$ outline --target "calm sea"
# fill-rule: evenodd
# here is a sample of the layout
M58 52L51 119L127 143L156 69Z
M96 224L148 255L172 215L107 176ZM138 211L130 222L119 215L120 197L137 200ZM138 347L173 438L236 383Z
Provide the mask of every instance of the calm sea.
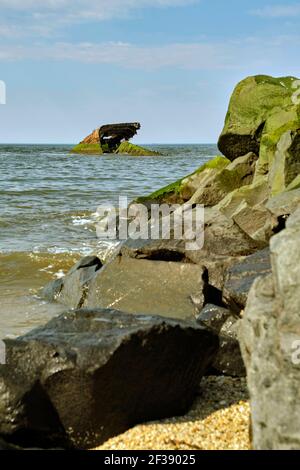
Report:
M0 338L19 335L42 323L63 310L61 306L48 304L39 299L38 290L50 280L65 273L80 256L99 252L101 248L96 237L94 214L100 204L116 204L120 196L127 196L129 201L137 196L145 195L190 173L219 152L215 145L156 145L150 146L164 155L157 157L136 157L108 155L98 156L70 155L71 146L63 145L0 145Z

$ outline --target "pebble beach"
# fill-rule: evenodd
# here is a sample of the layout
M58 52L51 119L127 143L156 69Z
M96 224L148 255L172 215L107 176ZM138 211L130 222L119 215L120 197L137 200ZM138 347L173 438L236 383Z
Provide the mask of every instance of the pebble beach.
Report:
M212 376L204 378L201 382L196 400L190 411L184 416L149 423L136 426L123 434L109 440L95 450L219 450L250 450L251 446L249 437L250 413L249 398L245 378L217 377Z

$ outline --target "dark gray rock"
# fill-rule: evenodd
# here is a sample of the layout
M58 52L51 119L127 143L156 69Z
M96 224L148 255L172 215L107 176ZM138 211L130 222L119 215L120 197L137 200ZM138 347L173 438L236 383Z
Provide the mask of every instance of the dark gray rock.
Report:
M212 364L213 368L223 375L238 377L246 377L246 370L242 356L238 338L238 334L240 321L236 317L232 315L225 322L219 333L219 341L220 343L219 350Z
M226 321L232 314L228 309L223 307L212 304L207 304L199 314L196 318L198 323L213 330L218 334Z
M177 262L156 261L118 257L99 271L91 283L84 306L90 308L114 308L128 313L137 314L141 312L148 315L160 315L165 317L181 319L193 319L195 315L204 306L204 296L203 292L204 284L202 267L197 265Z
M226 305L232 310L237 313L244 309L246 304L249 291L255 279L260 276L266 276L271 272L270 253L269 247L265 249L261 250L254 254L247 257L230 268L227 274L223 294L223 299Z
M8 367L18 377L25 377L30 385L15 394L7 404L7 412L12 412L11 403L24 402L15 418L13 427L8 423L4 405L0 418L0 435L10 436L10 440L19 443L18 437L27 438L28 446L36 445L36 436L43 436L43 442L47 441L47 434L51 446L65 442L64 447L91 448L141 422L184 414L193 402L200 380L210 364L218 347L218 338L213 332L192 322L180 322L160 317L129 315L113 310L73 310L54 319L45 326L36 329L24 336L13 340L6 340Z
M56 301L70 308L81 308L83 304L91 281L97 272L102 267L102 263L98 257L94 256L87 256L82 259L72 267L65 277L51 282L42 290L41 295L44 298L49 301Z
M239 320L237 316L227 309L216 305L207 304L197 317L197 322L202 325L211 329L219 335L219 349L212 365L213 370L219 374L237 377L243 377L246 375L246 371L240 349L238 337Z
M129 238L121 245L120 254L125 257L140 259L145 259L157 261L191 262L190 261L185 249L185 244L183 240L173 240L175 239L165 240L161 239L157 240L148 239L148 240L139 239L135 240Z
M38 380L34 377L16 370L15 366L11 367L6 365L0 367L0 434L9 444L17 444L22 447L44 446L48 448L55 445L68 447L68 443L64 436L64 431L55 411L45 391Z
M253 447L257 450L298 450L300 446L300 395L299 391L300 375L300 323L299 319L300 305L300 253L299 249L300 233L300 210L287 221L287 229L272 238L270 246L272 265L272 274L262 279L257 279L251 288L239 335L241 347L247 371L247 380L251 399L252 421Z

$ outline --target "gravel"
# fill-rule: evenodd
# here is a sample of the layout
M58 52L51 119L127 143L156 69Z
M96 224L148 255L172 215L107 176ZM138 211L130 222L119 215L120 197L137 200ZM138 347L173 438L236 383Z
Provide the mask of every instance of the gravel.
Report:
M95 450L250 450L249 428L250 418L250 410L246 379L218 376L220 377L207 377L202 380L197 398L192 408L185 416L139 425L118 436L107 441Z

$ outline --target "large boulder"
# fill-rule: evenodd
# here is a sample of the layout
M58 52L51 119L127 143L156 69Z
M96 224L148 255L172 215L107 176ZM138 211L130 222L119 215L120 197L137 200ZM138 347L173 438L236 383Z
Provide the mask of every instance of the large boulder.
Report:
M54 446L69 447L69 443L64 434L64 430L55 410L46 392L40 382L30 374L17 370L16 364L12 365L0 366L0 434L7 442L16 444L26 447L38 446L47 448ZM32 371L36 363L40 358L31 358Z
M261 450L279 450L300 449L300 394L299 390L300 374L300 345L299 341L300 333L299 313L300 309L300 253L299 249L300 231L300 209L287 220L287 228L272 238L270 247L272 268L272 274L262 279L256 279L250 293L240 331L240 341L243 355L247 370L248 384L251 397L253 444L254 449Z
M91 448L141 422L184 414L192 404L201 378L209 366L218 347L218 338L213 332L192 322L181 322L160 317L129 315L113 310L74 310L52 320L45 326L36 329L21 338L6 340L8 362L6 372L0 371L0 383L4 383L1 390L0 434L8 441L31 447L38 443L44 446L58 446L81 448ZM19 386L9 377L12 373L20 382Z
M254 76L247 78L239 83L236 87L232 95L226 117L224 128L218 142L219 148L224 155L232 161L236 158L249 152L253 152L258 155L260 150L260 144L262 135L267 119L275 113L286 109L288 110L294 105L292 98L295 92L294 84L298 80L293 77L275 78L268 76Z
M202 267L197 265L178 262L156 261L140 259L133 259L119 256L99 271L91 283L83 306L90 308L115 308L133 314L143 313L149 315L159 315L172 318L183 319L193 319L198 310L202 308L204 303L204 284Z
M255 175L255 181L263 176L268 175L268 185L271 195L278 194L290 186L296 179L300 171L300 107L298 95L300 81L293 77L275 78L267 76L254 76L246 79L239 83L235 89L231 98L224 128L219 140L219 148L228 159L233 160L241 155L251 151L259 155Z

